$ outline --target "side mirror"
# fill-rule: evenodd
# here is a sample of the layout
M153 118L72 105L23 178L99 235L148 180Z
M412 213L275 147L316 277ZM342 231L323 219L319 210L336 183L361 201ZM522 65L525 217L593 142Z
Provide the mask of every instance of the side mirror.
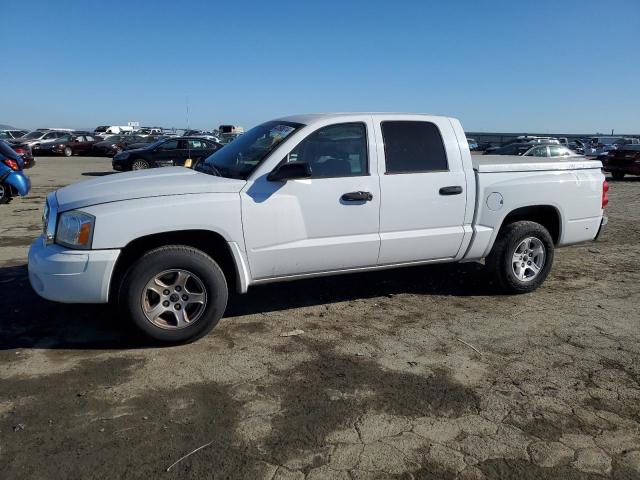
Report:
M284 163L277 167L268 175L267 180L272 182L281 181L285 181L293 179L311 178L311 167L307 162L301 161L293 161L295 162Z

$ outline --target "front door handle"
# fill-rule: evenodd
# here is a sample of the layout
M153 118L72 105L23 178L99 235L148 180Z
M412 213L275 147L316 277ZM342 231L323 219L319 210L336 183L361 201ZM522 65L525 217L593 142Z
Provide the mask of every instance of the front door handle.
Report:
M439 193L441 195L457 195L462 193L464 189L460 186L448 186L440 188Z
M361 191L351 192L343 194L341 198L344 201L370 201L373 199L373 195L369 192Z

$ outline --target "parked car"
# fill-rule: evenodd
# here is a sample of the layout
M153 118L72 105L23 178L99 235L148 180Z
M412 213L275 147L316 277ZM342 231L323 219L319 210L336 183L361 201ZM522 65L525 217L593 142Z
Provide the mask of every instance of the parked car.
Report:
M200 159L210 155L222 147L222 145L204 138L194 137L179 137L161 140L157 142L140 149L124 151L114 156L112 163L113 169L118 171L139 170L156 167L173 166L183 166L188 158L192 162L196 162Z
M33 152L37 154L41 145L54 141L68 133L68 132L61 130L36 129L23 136L10 141L10 144L15 145L21 144L21 145L29 145Z
M128 145L141 142L145 139L136 135L109 135L106 139L93 144L92 153L99 156L113 156L125 150Z
M91 154L94 146L98 141L92 134L81 132L68 134L59 138L48 147L49 152L56 155L63 155L67 157L74 155Z
M135 135L145 138L149 136L158 136L162 135L162 128L158 127L141 127L131 132Z
M159 141L169 137L162 135L148 135L150 136L143 137L140 142L135 143L127 145L124 149L124 151L145 148L151 144Z
M26 130L21 130L13 129L15 130L6 129L4 130L0 130L0 140L4 140L6 141L15 139L27 134L29 132Z
M579 156L577 153L572 151L566 147L556 144L552 144L548 145L537 145L531 148L522 154L522 156L545 157L572 157Z
M183 136L188 137L197 137L206 139L211 140L217 143L221 143L219 138L211 132L204 131L200 130L185 130Z
M531 143L526 143L519 142L517 143L513 143L498 147L489 147L484 150L484 155L522 155L531 148Z
M107 125L105 126L99 126L94 129L94 135L98 136L105 137L109 135L128 134L133 134L135 128L131 126L121 126L113 125L111 126Z
M71 303L105 303L112 300L142 333L155 341L171 343L191 341L209 332L224 314L230 288L244 294L250 286L305 277L432 263L483 260L499 286L510 294L532 292L542 284L550 271L557 247L596 239L606 221L607 188L600 162L583 158L570 163L549 158L530 162L523 158L471 156L461 124L455 119L423 114L303 114L260 124L198 164L195 170L174 168L126 173L78 183L48 194L44 212L44 235L32 244L29 254L29 280L37 293L47 299ZM423 210L414 205L429 205L427 216Z
M599 137L592 137L589 142L589 143L585 148L585 155L592 156L606 155L610 150L614 150L617 146L625 143L623 137L605 136Z
M23 158L15 152L7 142L0 140L0 204L5 204L10 202L15 195L26 196L30 189L30 179L23 173L24 165Z
M35 164L35 160L32 151L31 147L27 144L12 144L11 146L12 150L22 158L23 162L23 169L27 169L32 168Z
M627 175L640 175L640 145L636 144L629 144L614 150L609 151L606 157L603 161L603 171L611 173L614 180L622 180Z

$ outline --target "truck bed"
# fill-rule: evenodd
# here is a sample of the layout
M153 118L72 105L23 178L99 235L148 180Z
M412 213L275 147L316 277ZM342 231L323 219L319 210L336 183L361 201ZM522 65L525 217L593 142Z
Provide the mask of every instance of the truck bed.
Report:
M505 155L473 155L472 157L474 170L481 173L498 172L521 172L563 170L593 169L602 167L602 163L597 160L589 160L582 156L569 157L561 159L557 158L539 157L528 157Z

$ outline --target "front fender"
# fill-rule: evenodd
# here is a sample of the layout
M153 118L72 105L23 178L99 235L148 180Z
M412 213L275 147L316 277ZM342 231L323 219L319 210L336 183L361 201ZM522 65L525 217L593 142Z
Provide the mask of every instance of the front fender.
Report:
M2 183L9 185L21 196L25 196L29 193L31 185L29 177L25 175L22 171L12 171L11 169L5 177L3 174Z
M107 249L122 248L136 239L155 234L186 230L208 230L219 234L228 242L237 242L239 246L244 247L241 218L239 193L208 193L200 194L169 195L157 197L118 201L78 209L96 217L92 249Z

